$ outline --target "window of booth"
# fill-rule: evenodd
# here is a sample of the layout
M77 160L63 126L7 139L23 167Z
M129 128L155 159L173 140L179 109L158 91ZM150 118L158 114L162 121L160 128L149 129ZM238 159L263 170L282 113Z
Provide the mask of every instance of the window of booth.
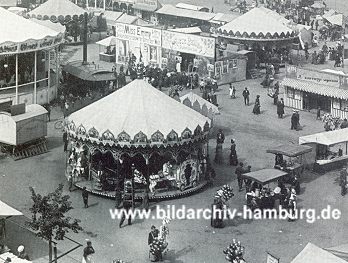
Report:
M348 102L347 100L337 99L335 100L333 100L333 108L336 109L348 112Z
M229 67L230 69L234 69L237 68L237 59L233 59L229 61Z
M295 90L293 88L287 87L287 97L293 99L295 99Z
M6 89L6 88L15 86L16 79L15 70L15 56L1 56L0 59L0 89Z

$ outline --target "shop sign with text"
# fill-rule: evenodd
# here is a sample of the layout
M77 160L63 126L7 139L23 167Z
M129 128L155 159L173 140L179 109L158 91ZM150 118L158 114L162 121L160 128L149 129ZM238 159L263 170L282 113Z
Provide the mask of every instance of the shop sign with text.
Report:
M133 25L118 23L117 23L115 27L116 29L116 38L122 40L134 41L135 42L142 43L154 46L161 46L161 30Z
M215 52L215 39L210 37L203 37L199 36L163 30L162 33L162 47L168 49L186 53L193 54L206 57L214 58Z

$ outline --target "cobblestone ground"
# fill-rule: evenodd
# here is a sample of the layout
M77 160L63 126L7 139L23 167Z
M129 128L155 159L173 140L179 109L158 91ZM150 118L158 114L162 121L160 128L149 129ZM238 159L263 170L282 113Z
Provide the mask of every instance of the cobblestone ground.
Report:
M227 222L224 229L212 229L208 220L173 220L170 225L169 251L165 258L165 262L182 263L225 262L222 251L234 237L239 239L247 249L245 257L248 263L266 262L266 250L281 258L281 262L288 262L301 251L308 241L325 248L345 243L348 229L346 197L341 197L337 180L339 171L333 171L324 175L320 175L309 172L301 179L303 192L299 197L299 207L321 209L329 205L341 209L343 216L339 221L320 221L310 224L302 220L294 222L265 220L261 221L238 218ZM211 135L210 150L213 157L214 137L217 129L223 128L228 143L232 137L236 140L239 160L251 165L253 170L273 166L274 156L266 153L266 149L271 145L290 142L297 143L300 136L323 131L323 123L315 119L315 113L301 112L301 123L305 128L298 132L290 130L290 121L291 109L286 109L285 119L277 119L276 109L266 91L260 85L261 79L236 83L237 99L229 99L227 86L219 86L218 99L221 114L215 118L215 126ZM84 229L83 233L67 235L83 244L87 238L92 240L96 251L95 258L97 263L109 263L116 258L122 258L128 262L141 263L148 261L147 234L152 224L159 226L161 221L152 219L147 221L136 219L133 225L118 229L118 222L110 218L109 209L114 206L112 201L90 196L90 208L84 210L80 191L74 191L70 193L65 185L65 193L70 194L74 207L70 214L72 217L79 218ZM43 155L17 161L7 158L0 159L0 199L17 208L30 218L29 208L31 204L28 186L32 186L39 192L46 193L55 189L59 183L66 183L63 147L60 131L54 130L54 123L62 114L57 108L52 111L52 120L48 125L49 152ZM237 186L234 168L224 164L216 167L217 177L214 186L192 197L159 203L163 207L171 203L179 206L184 204L189 208L206 208L210 207L216 189L224 183L231 184L235 190ZM261 95L261 115L256 116L251 113L253 105L244 106L241 94L244 87L249 87L251 94L251 103L255 100L256 95ZM35 262L46 262L47 249L45 243L37 240L31 242L37 251L31 251ZM80 261L83 250L79 248L60 261L67 263ZM241 208L244 203L244 194L236 192L230 203L231 208ZM69 241L59 242L59 248L62 253L73 247ZM89 45L90 54L98 54L96 45ZM82 57L79 49L73 55L70 60L78 59ZM226 142L223 149L227 161L229 146ZM97 55L91 55L89 61L98 61ZM33 237L19 232L18 237ZM321 67L332 67L331 62ZM13 221L22 223L20 218ZM111 68L111 64L102 65Z

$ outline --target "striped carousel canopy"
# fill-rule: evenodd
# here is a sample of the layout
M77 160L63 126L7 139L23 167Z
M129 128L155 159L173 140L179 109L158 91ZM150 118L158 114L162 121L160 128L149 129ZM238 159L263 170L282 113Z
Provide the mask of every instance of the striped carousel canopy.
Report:
M68 0L48 0L48 1L42 4L30 12L29 11L29 16L32 17L40 19L48 20L49 19L54 20L58 20L59 18L64 19L70 18L70 19L74 16L79 16L83 15L87 11Z
M152 144L159 145L171 142L176 143L186 142L192 140L198 139L209 131L211 120L206 117L166 95L141 79L136 79L122 88L84 108L71 114L68 119L69 124L68 126L69 134L73 137L98 143L103 143L127 145L141 145Z
M283 17L277 14L273 11L263 7L258 8L254 8L248 12L242 15L228 23L218 28L218 33L226 36L231 38L242 39L257 39L258 41L269 40L275 40L290 39L296 37L296 32L287 25L288 21Z

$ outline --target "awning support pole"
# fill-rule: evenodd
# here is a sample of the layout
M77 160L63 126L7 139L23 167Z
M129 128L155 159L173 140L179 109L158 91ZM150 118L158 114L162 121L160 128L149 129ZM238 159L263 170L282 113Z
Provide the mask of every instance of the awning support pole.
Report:
M35 51L34 54L35 58L34 59L34 94L33 103L36 104L37 100L37 51Z
M15 104L18 104L19 103L18 98L18 54L16 54L15 72L16 78L15 82L16 84L15 99Z

